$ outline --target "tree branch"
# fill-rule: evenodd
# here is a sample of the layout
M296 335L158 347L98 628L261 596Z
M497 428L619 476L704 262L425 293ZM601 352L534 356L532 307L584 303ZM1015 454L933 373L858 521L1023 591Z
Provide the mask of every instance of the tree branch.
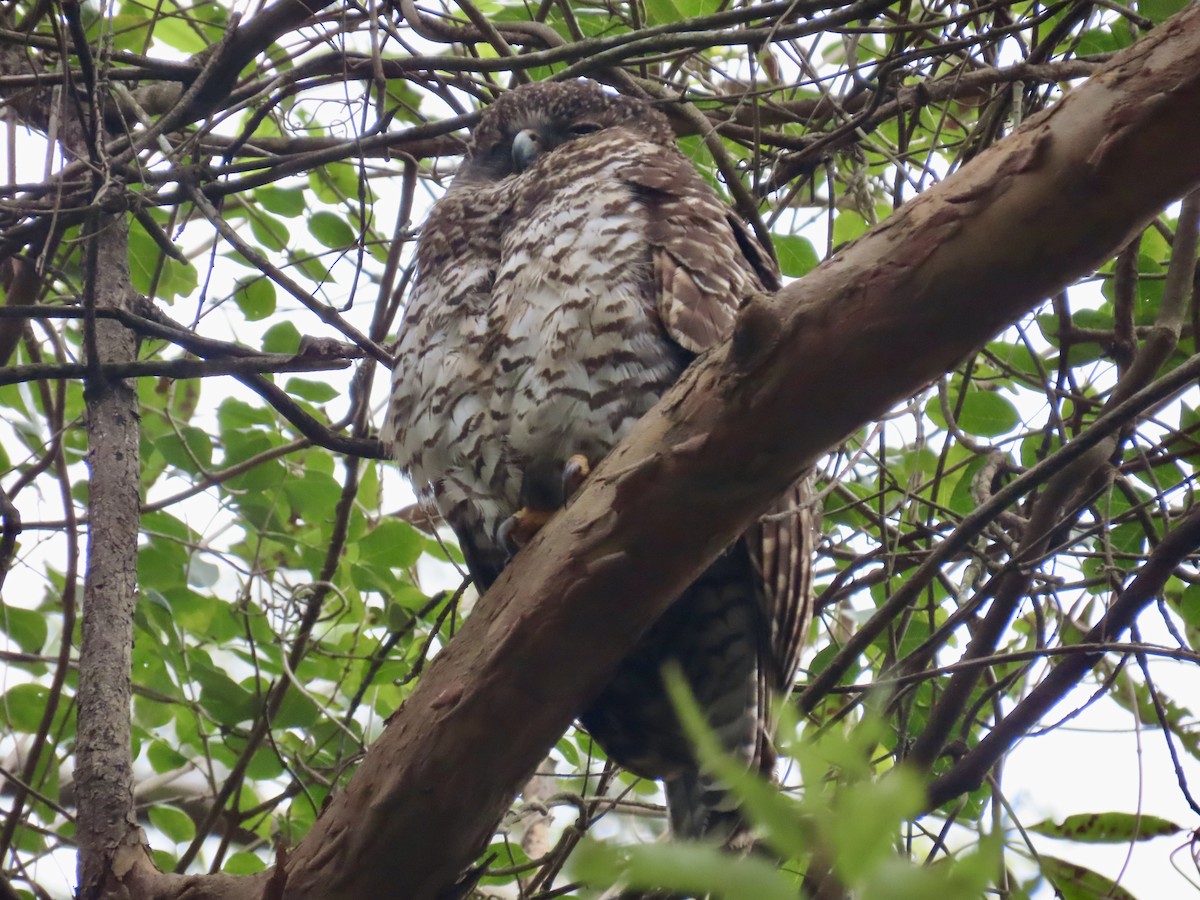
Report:
M932 809L980 785L985 775L1004 753L1077 684L1080 678L1104 656L1104 650L1068 654L979 744L957 762L952 769L930 786L927 807ZM1178 564L1200 546L1200 507L1195 507L1166 535L1147 560L1132 583L1123 591L1105 615L1081 638L1080 645L1104 646L1119 638L1133 624L1138 614L1158 595Z
M351 363L347 360L314 359L292 354L259 354L252 356L207 360L178 359L170 360L151 360L103 364L99 368L100 374L109 379L119 379L143 377L165 377L178 379L271 373L326 371L347 368ZM32 381L56 379L80 379L88 375L87 364L62 364L32 364L9 367L0 371L0 386Z

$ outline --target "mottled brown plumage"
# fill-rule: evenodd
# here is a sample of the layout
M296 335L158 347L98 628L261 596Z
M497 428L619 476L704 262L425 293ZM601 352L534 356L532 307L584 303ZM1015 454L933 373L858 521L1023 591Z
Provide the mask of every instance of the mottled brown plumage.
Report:
M642 101L605 93L594 83L533 84L504 94L484 113L458 177L431 212L418 244L416 280L401 330L392 396L384 433L403 469L437 506L460 540L471 573L482 591L495 579L510 555L514 516L522 507L562 505L564 468L576 453L595 466L676 379L691 359L730 334L740 302L755 292L778 288L778 275L770 256L678 151L666 117ZM799 483L673 604L580 719L612 757L640 775L664 779L674 831L687 836L731 837L739 822L732 801L699 770L662 687L660 669L667 660L677 661L725 747L764 771L772 765L768 706L772 695L788 688L809 622L813 528L807 481Z

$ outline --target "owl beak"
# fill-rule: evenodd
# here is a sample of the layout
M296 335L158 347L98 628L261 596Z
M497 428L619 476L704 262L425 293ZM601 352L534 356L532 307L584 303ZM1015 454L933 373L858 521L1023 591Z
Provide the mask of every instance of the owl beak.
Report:
M517 134L513 140L512 147L512 159L514 170L519 173L529 168L537 159L541 151L541 139L538 133L532 129L524 129Z

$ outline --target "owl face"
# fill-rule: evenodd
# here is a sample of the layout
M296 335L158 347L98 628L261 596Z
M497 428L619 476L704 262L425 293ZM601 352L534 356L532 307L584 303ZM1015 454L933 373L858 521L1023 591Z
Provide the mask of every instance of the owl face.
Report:
M594 82L581 80L572 82L544 82L521 86L504 94L487 109L473 133L467 159L460 175L475 180L498 180L523 171L561 145L610 128L624 128L653 143L672 144L675 136L665 116L642 100L606 93Z

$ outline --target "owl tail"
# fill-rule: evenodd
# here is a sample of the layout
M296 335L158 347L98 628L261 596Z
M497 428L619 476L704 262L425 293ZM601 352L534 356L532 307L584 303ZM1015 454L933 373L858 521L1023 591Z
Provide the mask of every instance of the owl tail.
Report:
M740 853L752 848L754 840L751 828L741 814L736 796L716 778L689 766L674 777L664 781L668 812L673 834L678 838L716 843Z

